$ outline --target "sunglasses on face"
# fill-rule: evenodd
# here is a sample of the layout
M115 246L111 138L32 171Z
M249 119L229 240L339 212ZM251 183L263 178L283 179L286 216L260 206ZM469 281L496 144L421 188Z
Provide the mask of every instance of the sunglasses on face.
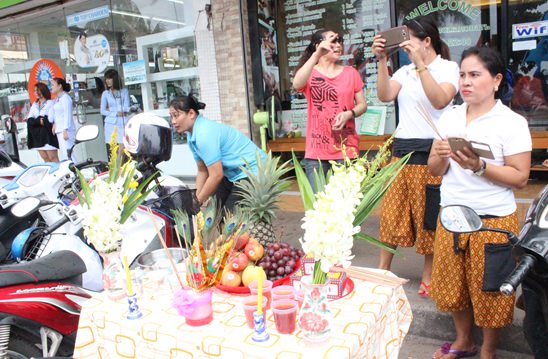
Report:
M331 42L332 43L338 43L342 45L344 41L344 39L342 37L338 36L337 37L332 39ZM327 39L323 38L322 40L317 43L318 45L321 41L325 41Z

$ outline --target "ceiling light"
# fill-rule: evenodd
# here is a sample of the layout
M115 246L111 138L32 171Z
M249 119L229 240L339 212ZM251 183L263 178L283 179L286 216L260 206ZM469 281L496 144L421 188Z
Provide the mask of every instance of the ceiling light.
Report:
M184 5L184 2L180 0L168 0L168 1L179 4Z
M133 17L141 18L146 19L150 19L150 17L134 13L127 12L115 10L111 10L111 13L116 14Z
M159 18L155 17L152 17L152 20L163 22L175 24L183 26L187 25L183 22L167 19Z

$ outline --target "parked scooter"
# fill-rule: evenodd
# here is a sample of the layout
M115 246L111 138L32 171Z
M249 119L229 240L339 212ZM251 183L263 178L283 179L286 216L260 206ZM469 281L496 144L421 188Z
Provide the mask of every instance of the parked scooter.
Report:
M157 229L159 229L168 246L174 245L174 222L170 213L171 209L178 208L191 212L195 211L196 202L192 192L179 179L159 177L160 173L156 168L156 164L171 157L171 134L169 126L164 120L155 116L143 113L132 118L127 124L132 128L126 132L126 136L133 146L128 145L128 149L137 161L143 179L152 174L159 185L154 193L132 215L122 227L123 237L121 248L121 256L127 256L130 265L142 253L160 248L161 244L157 235ZM96 252L87 245L83 233L79 204L75 202L69 205L59 202L44 200L40 207L46 223L39 228L26 230L20 233L13 243L12 252L14 257L23 260L33 260L38 257L63 249L69 249L81 255L89 270L84 275L84 288L97 291L102 289L101 272L101 262ZM144 206L152 208L152 217L148 211ZM57 216L46 214L54 210ZM101 175L94 180L102 180Z
M22 358L63 356L72 357L81 308L81 304L91 296L80 288L81 282L81 274L85 272L86 268L79 256L70 251L59 251L32 262L11 265L0 267L0 358Z
M55 202L61 199L67 204L73 199L74 195L66 195L80 188L71 189L72 184L78 183L75 168L85 171L90 167L93 174L106 170L107 166L105 162L88 160L75 164L68 160L55 163L45 163L34 165L24 169L12 180L0 190L0 250L0 262L5 261L11 249L14 238L20 233L30 228L36 228L54 223L63 218L62 201L57 205L44 207L40 213L36 212L29 216L22 218L15 218L9 210L12 205L27 197L32 196ZM98 136L98 127L94 125L80 127L76 135L76 144L92 140ZM10 157L5 155L3 163L7 165ZM17 259L13 256L12 260Z
M8 183L27 166L20 161L20 160L17 142L17 126L13 118L8 115L2 115L2 119L0 121L0 148L4 153L8 155L11 161L9 165L0 167L0 187L2 187Z
M480 231L493 231L507 234L510 242L513 246L512 255L517 264L514 268L509 267L510 273L502 277L500 284L500 290L503 294L512 295L520 284L522 285L523 298L525 310L524 327L525 337L536 359L543 359L548 358L548 186L546 186L531 205L528 210L523 227L518 237L510 231L494 228L484 227L481 219L474 210L466 206L454 205L443 207L440 212L440 222L446 230L455 233L466 233Z

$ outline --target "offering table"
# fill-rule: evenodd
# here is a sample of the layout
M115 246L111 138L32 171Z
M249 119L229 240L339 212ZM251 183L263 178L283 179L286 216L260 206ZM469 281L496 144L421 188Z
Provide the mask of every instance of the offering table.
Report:
M309 343L302 338L298 325L294 334L280 334L276 331L272 312L268 310L266 324L270 339L262 344L252 341L253 330L248 328L241 302L241 296L215 290L213 296L213 320L210 324L199 327L192 327L185 324L185 319L171 307L172 294L167 283L161 290L144 286L144 293L139 297L138 304L143 316L139 319L127 320L128 306L126 300L112 301L103 293L97 293L83 305L79 325L74 354L74 358L203 358L208 357L233 358L390 358L396 359L412 319L411 308L402 287L385 286L350 277L354 284L354 290L344 297L330 302L334 319L330 338L322 343Z

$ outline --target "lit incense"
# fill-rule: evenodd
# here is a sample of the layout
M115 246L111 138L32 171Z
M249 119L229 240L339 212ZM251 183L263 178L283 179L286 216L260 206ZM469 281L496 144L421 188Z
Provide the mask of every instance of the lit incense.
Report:
M123 256L123 263L125 271L126 277L128 297L133 295L133 291L131 278L130 271L129 267L128 262L127 256Z
M263 280L261 276L259 276L258 281L257 287L258 291L257 294L258 298L257 303L257 311L259 315L262 315L262 305L263 297L262 293L263 291L262 284Z

